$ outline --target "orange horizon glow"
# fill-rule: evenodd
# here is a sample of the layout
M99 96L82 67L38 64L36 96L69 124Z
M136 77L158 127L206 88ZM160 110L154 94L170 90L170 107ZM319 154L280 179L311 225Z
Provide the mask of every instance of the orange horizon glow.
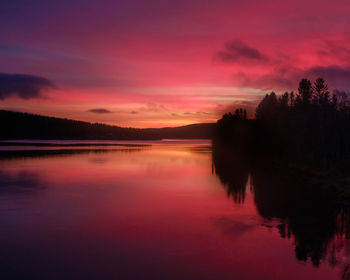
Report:
M273 90L279 93L297 89L297 82L304 77L314 80L320 75L327 80L331 89L350 90L350 39L349 2L344 0L326 1L311 0L290 2L249 0L204 2L198 0L182 1L145 1L141 0L123 1L104 1L99 2L78 0L73 3L67 0L49 3L40 0L33 6L26 5L13 7L9 3L0 14L0 23L3 27L0 48L0 73L33 75L46 78L56 85L39 96L19 97L14 94L0 96L0 109L10 110L135 128L179 126L195 123L216 122L222 114L240 107L247 108L249 116L253 116L256 105L263 96Z

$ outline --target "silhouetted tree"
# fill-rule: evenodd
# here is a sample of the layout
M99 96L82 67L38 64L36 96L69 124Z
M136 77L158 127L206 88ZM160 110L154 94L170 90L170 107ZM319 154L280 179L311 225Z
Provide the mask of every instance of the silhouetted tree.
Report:
M350 160L350 110L347 92L335 91L331 97L326 81L322 78L318 78L312 86L311 80L305 79L300 80L297 94L287 92L278 97L274 92L266 95L256 107L256 119L245 124L246 129L242 130L242 124L246 118L242 109L236 110L235 114L225 114L222 119L218 121L218 129L222 138L231 141L233 146L239 138L241 143L245 142L251 145L250 149L245 146L246 150L253 150L259 154L284 160L301 162L305 164L316 164L327 168L332 164L338 165ZM245 132L239 134L241 130Z
M314 95L313 96L313 103L316 105L320 105L324 107L328 105L329 103L329 95L328 86L323 78L317 78L313 86Z
M298 100L301 100L301 103L306 106L310 104L311 103L312 95L313 95L312 86L310 80L306 79L302 79L299 84L298 91Z
M265 95L257 107L255 119L245 120L240 117L240 110L235 114L226 114L218 122L218 134L213 143L213 162L216 173L227 189L228 195L232 196L237 203L244 201L248 178L253 188L256 207L260 215L266 220L278 218L282 223L277 226L282 238L294 238L295 255L298 260L305 261L310 260L315 267L328 258L331 265L344 264L343 280L350 276L350 263L339 260L334 252L339 249L329 250L336 238L342 242L350 238L350 207L348 202L350 155L350 107L349 96L346 92L337 90L331 95L326 81L320 77L312 84L308 79L302 79L299 84L298 93L287 92L278 97L274 92Z
M257 119L266 120L273 119L275 116L277 105L277 97L275 93L273 92L269 93L271 94L267 94L259 104L256 110L256 117Z

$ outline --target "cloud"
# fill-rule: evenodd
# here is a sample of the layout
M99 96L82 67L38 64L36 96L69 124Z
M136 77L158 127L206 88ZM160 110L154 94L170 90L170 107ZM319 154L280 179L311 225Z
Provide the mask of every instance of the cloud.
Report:
M109 110L104 108L96 108L88 110L88 112L99 114L106 114L111 113L113 112Z
M235 40L224 43L225 49L220 51L216 52L214 58L222 62L227 63L247 62L252 63L265 63L269 61L268 57L263 54L258 50L249 46L245 43L239 40Z
M253 100L239 100L235 101L228 105L223 105L219 104L216 109L216 111L218 115L222 115L229 112L235 112L236 109L240 109L241 108L246 109L248 117L254 117L256 108L260 101L260 97Z
M224 234L229 236L232 238L236 238L250 231L254 230L257 226L257 222L258 222L255 216L250 215L246 215L245 219L241 220L239 217L232 215L233 216L226 215L228 216L221 216L213 218L212 221L214 225L221 229Z
M313 67L309 69L305 72L305 76L308 77L312 78L323 77L332 87L336 87L344 89L350 89L350 67L342 67L334 65L330 66L323 66Z
M213 114L212 112L199 111L191 112L187 112L189 111L182 113L185 115L200 116L209 116Z
M300 71L294 69L290 69L286 71L282 71L279 69L272 69L269 73L260 75L250 75L244 72L239 72L234 75L233 78L236 85L244 87L250 87L258 89L267 90L287 90L295 88L297 84L298 78L296 77L303 77Z
M344 67L333 65L329 66L317 66L304 69L300 69L291 67L280 67L272 69L266 74L260 75L250 75L244 72L240 72L234 75L233 78L236 85L245 87L249 87L266 90L275 90L279 91L292 90L296 90L299 82L302 78L306 78L312 80L312 81L320 77L324 78L331 88L337 88L345 90L350 90L350 67Z
M346 41L325 40L318 51L316 53L318 56L320 60L332 61L336 61L342 63L350 60L350 49L349 44L350 42Z
M148 112L156 112L167 111L167 108L162 104L157 104L152 102L148 102L145 107L143 107L139 108L139 111Z
M236 63L235 73L233 73L233 81L235 86L252 88L269 91L273 90L277 91L296 90L298 86L298 82L303 78L314 80L319 77L323 77L328 83L331 88L339 88L345 90L350 90L350 50L349 43L344 41L327 40L319 42L320 44L311 48L307 54L303 56L287 54L283 52L274 52L273 55L268 57L257 49L251 47L240 41L235 40L225 44L225 50L216 54L216 57L227 63ZM262 69L250 67L253 63L263 65Z
M5 193L30 193L45 188L45 185L41 178L40 174L36 172L31 172L22 170L14 173L4 172L6 171L0 171L0 194Z
M44 97L43 94L44 91L55 88L55 85L49 80L45 78L38 76L22 74L12 74L0 73L0 100L2 100L12 96L17 96L23 99L40 98Z

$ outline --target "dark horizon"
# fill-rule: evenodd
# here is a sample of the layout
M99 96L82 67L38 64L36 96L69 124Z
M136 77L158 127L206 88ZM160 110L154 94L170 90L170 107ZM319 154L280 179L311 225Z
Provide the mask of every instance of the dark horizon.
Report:
M43 115L22 111L10 110L0 109L0 112L5 112L16 113L20 114L36 116L49 118L56 119L64 119L66 120L79 122L93 124L98 124L115 127L123 128L140 129L140 130L145 129L158 129L171 128L186 127L194 125L208 124L212 124L217 122L213 122L205 123L207 122L192 123L184 125L178 126L174 126L154 127L142 127L144 128L138 127L133 127L121 126L117 124L111 124L100 122L93 122L76 119L72 119L63 117L52 116L48 115Z
M43 116L39 115L9 111L0 110L0 118L6 120L0 126L0 140L40 139L45 140L51 139L55 140L62 139L80 140L78 139L93 140L150 140L171 138L182 139L212 139L216 124L214 123L205 123L193 124L177 127L151 128L133 128L108 125L100 123L92 123L61 118Z

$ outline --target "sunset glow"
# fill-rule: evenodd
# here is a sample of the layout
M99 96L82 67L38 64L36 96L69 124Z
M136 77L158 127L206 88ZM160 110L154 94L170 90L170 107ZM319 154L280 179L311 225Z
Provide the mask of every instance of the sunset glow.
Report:
M179 0L175 1L155 0L111 1L107 0L47 1L5 1L0 11L1 36L0 41L0 73L32 75L44 78L51 82L39 94L21 95L11 92L0 92L0 108L4 109L133 127L159 127L184 125L193 123L214 122L225 112L240 106L248 107L248 113L253 116L254 108L261 97L272 90L280 92L293 89L302 76L311 79L321 76L326 79L332 89L350 90L350 4L348 0L325 1L321 0L296 1L258 0L215 1L205 0Z

